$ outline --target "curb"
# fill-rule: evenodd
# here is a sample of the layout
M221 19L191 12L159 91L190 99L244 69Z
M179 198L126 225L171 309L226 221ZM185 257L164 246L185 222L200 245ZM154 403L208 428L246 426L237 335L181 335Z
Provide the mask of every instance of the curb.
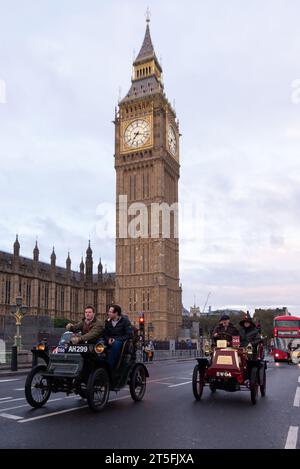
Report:
M29 369L24 369L16 371L4 370L0 370L0 381L2 377L9 377L22 376L26 375L30 372L31 368L27 368Z

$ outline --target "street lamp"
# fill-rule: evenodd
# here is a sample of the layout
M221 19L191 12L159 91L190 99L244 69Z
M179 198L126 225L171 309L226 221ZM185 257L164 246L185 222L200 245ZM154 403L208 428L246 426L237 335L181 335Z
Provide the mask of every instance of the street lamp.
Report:
M25 315L28 311L28 307L26 305L22 305L22 298L23 297L19 296L16 299L16 304L12 305L11 312L15 319L16 325L17 331L16 329L16 334L14 338L14 346L17 346L17 350L20 351L21 349L21 341L20 328L22 320Z

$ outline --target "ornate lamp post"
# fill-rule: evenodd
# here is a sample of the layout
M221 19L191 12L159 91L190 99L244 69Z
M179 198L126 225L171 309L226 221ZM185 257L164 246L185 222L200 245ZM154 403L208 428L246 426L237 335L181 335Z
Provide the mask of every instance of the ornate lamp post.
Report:
M11 306L13 307L11 309L11 313L14 317L16 322L16 334L14 338L15 340L13 345L17 346L17 350L20 351L21 349L21 341L20 328L22 320L25 315L28 311L28 307L26 305L22 305L22 298L23 297L19 296L16 299L16 304Z

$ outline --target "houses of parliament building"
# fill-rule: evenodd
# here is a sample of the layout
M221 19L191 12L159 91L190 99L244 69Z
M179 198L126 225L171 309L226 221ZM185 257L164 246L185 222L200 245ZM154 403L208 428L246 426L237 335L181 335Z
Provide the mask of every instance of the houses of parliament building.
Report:
M35 246L32 259L21 257L19 240L14 241L13 254L0 252L0 314L6 314L20 292L24 303L30 307L30 313L77 319L81 316L86 304L93 304L100 316L105 314L108 305L114 301L120 304L132 322L136 322L140 312L144 313L147 334L147 325L151 323L151 333L153 338L161 340L176 338L182 322L182 304L179 274L179 243L175 228L175 214L170 210L170 234L166 237L162 235L161 217L159 223L159 235L153 237L151 229L151 210L153 203L170 207L178 203L178 183L180 174L179 141L179 123L174 109L166 98L162 76L162 67L155 53L151 37L148 16L143 44L133 63L133 71L130 90L119 102L115 115L115 142L114 163L116 174L116 273L104 273L100 261L97 274L94 274L92 252L90 244L87 249L85 262L81 261L79 272L71 270L71 260L68 254L65 268L56 266L56 257L53 249L49 265L39 261L39 248ZM148 233L135 238L120 233L124 215L121 211L120 198L125 196L132 206L142 203L148 209L149 221ZM127 213L127 226L133 217Z
M10 305L15 304L17 295L22 297L22 304L29 306L29 315L47 315L53 318L60 317L78 321L83 315L84 307L88 304L93 304L99 315L103 317L108 306L114 301L115 275L103 271L101 260L98 265L98 274L93 274L93 255L90 242L87 249L85 262L81 259L79 272L71 270L71 259L69 253L66 262L66 268L56 266L56 255L53 247L49 264L39 261L39 249L37 243L34 248L32 259L20 256L20 243L17 236L13 246L13 254L0 251L0 315L10 314Z

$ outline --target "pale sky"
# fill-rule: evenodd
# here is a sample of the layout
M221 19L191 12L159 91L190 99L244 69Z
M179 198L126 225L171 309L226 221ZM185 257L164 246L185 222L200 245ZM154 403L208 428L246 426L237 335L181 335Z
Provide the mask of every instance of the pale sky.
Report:
M99 204L115 204L114 129L112 122L120 86L122 98L130 87L133 52L138 53L145 33L145 12L148 5L151 11L151 34L157 56L162 58L166 94L171 104L175 98L181 133L181 159L180 202L189 201L195 205L200 228L193 224L195 216L185 217L184 226L189 238L180 241L180 275L183 286L183 304L188 308L196 301L202 309L209 291L211 307L243 306L250 310L264 306L288 306L291 312L300 311L300 102L300 4L298 0L208 0L129 0L52 0L34 1L0 0L0 84L5 83L6 95L4 100L0 90L0 231L0 250L11 252L15 234L19 233L22 255L31 257L36 237L39 244L41 260L48 262L53 244L56 250L58 265L64 265L70 248L73 269L77 269L90 237L96 265L100 256L110 272L115 270L115 239L99 237Z

